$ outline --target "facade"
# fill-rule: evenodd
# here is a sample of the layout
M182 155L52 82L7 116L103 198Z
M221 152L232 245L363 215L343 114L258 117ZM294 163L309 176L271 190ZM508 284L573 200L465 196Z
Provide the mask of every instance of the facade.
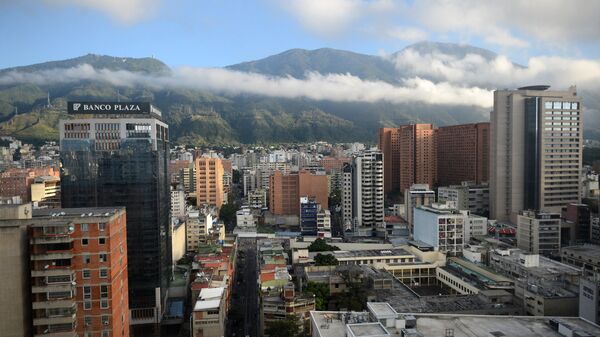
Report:
M321 209L317 214L317 236L319 237L330 238L331 236L331 215L329 210L325 209Z
M205 288L201 290L192 313L192 337L221 337L225 335L225 320L227 312L226 300L227 296L226 295L227 291L225 287L220 287L216 288Z
M570 203L580 203L580 170L582 163L582 150L583 128L581 99L577 96L576 87L571 87L566 91L549 91L547 86L532 86L511 90L498 90L494 92L494 108L491 114L490 133L491 146L490 177L490 204L491 218L501 221L514 220L520 210L535 210L549 212L560 212L562 207Z
M0 205L0 265L4 267L0 289L0 303L5 303L0 308L0 330L2 336L13 337L31 336L32 332L31 294L30 281L28 229L22 220L31 218L32 208L30 204L20 205Z
M249 192L246 197L247 203L250 207L256 209L260 209L264 208L268 206L267 201L267 191L261 188L259 188Z
M480 184L488 181L489 171L489 122L480 123L466 124L451 126L439 127L436 132L437 156L437 183L443 186L460 184L464 181L470 181Z
M411 233L414 231L414 208L422 206L429 206L435 202L435 192L429 188L429 185L423 184L416 184L411 186L409 190L405 190L404 194L405 206L405 214Z
M247 227L256 228L257 222L257 220L255 216L250 209L246 208L242 208L236 212L236 227Z
M410 188L414 184L427 184L433 187L436 183L437 171L437 151L435 139L435 130L431 124L414 124L399 127L400 156L399 160L400 164L400 191L404 191Z
M579 314L580 317L596 324L600 324L600 281L597 276L592 276L590 277L583 277L580 279Z
M383 225L384 221L384 191L383 154L378 149L371 149L362 152L354 157L352 163L344 166L343 172L342 206L343 222L353 231L355 235L364 236L371 236L377 225Z
M531 211L524 211L518 216L517 231L517 245L519 249L534 254L538 254L547 256L558 255L560 251L560 233L561 223L560 214L556 213L543 213Z
M388 193L396 189L400 189L400 133L398 128L380 128L379 130L378 149L382 152L384 160L384 193Z
M264 327L271 322L284 319L289 315L296 315L300 320L300 322L304 322L308 320L310 311L315 310L315 297L311 295L307 296L295 293L294 284L290 282L289 284L284 285L282 290L278 290L263 295L261 299L261 303L263 335L267 336L269 335L264 334Z
M300 200L300 229L303 236L317 236L317 214L320 210L320 206L314 199L306 197L301 197Z
M171 210L171 217L177 219L183 219L186 214L186 204L185 191L181 189L171 189L171 205L170 203Z
M61 208L60 183L60 177L54 176L37 176L31 184L31 202L33 202L35 207L44 208Z
M449 207L448 205L434 204L431 206L420 206L414 208L414 218L415 222L414 231L414 239L425 243L432 246L437 250L453 255L459 254L463 249L465 241L465 225L467 221L467 215Z
M313 174L305 170L299 171L301 172L286 174L280 171L276 171L269 177L269 210L275 215L298 215L300 211L300 197L306 197L314 198L323 208L328 208L328 187L327 176L323 174Z
M19 196L24 204L31 201L31 186L35 178L39 176L50 176L59 177L59 172L50 166L45 168L11 169L4 172L0 173L0 197L12 197Z
M200 207L204 205L212 205L220 208L226 201L225 197L223 180L224 170L221 158L204 155L196 158L195 161L196 194L197 206Z
M489 212L489 187L486 185L475 185L468 182L464 182L460 185L453 185L445 187L438 187L438 202L443 203L450 201L456 203L458 209L463 210L468 210L472 213L484 216L488 216Z
M584 275L591 277L595 275L600 275L600 246L587 244L588 245L582 245L563 247L561 249L561 262L581 269Z
M561 242L568 244L578 244L588 242L590 242L591 228L591 213L588 205L582 204L569 204L562 211L562 219ZM570 230L565 231L565 227Z
M168 167L169 146L168 127L161 119L161 112L146 103L109 103L101 104L69 102L70 119L60 121L59 126L60 137L62 206L70 208L123 206L127 208L129 303L133 325L160 322L171 276L171 242L169 225L170 201ZM83 109L89 113L85 114L77 113ZM132 106L134 110L123 110Z
M186 223L186 234L187 238L186 245L188 252L196 252L200 244L205 243L207 239L211 229L213 225L213 218L210 212L204 211L200 211L196 209L192 209L188 211L188 217Z

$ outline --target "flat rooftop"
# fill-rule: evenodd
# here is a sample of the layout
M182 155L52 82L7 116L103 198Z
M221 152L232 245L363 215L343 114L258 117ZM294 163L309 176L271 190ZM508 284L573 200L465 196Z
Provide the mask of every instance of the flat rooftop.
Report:
M397 312L386 302L368 302L367 305L368 309L379 319L386 318L392 318L397 317Z
M539 266L533 267L526 267L520 264L520 254L525 252L518 250L513 250L510 255L502 255L495 253L490 253L490 259L500 259L506 261L511 261L512 263L517 264L523 268L527 269L528 271L537 276L541 277L545 275L555 275L560 274L577 275L581 274L580 269L567 265L557 261L552 260L543 256L539 256Z
M406 250L401 248L394 248L390 249L375 250L373 249L367 250L341 251L310 252L309 255L312 258L318 254L333 254L337 259L344 258L349 258L372 257L390 257L397 256L414 257L414 255Z
M378 322L374 323L366 323L348 324L348 327L352 334L357 337L362 336L366 337L369 336L373 336L390 335L387 331L382 325L381 323Z
M598 245L587 244L585 245L562 247L561 250L562 255L566 255L565 252L568 253L578 254L584 256L588 257L588 256L593 258L596 259L600 258L600 246Z
M600 336L600 326L576 317L544 317L522 316L461 315L449 314L422 314L404 313L403 315L413 315L416 319L416 330L424 336L446 336L447 329L452 329L455 337L477 337L481 336L498 337L563 337L558 331L553 329L550 323L551 318L560 324L568 326L570 330L577 330L593 336ZM367 321L360 321L360 319L368 319L368 314L365 318L365 313L359 313L311 311L310 315L321 337L345 337L345 320L357 321L353 323L347 322L351 326L358 324L357 332L371 333L371 335L382 335L381 330L366 331L358 329L370 329L372 325L366 325ZM395 336L400 335L400 331L394 328L388 328L388 334Z

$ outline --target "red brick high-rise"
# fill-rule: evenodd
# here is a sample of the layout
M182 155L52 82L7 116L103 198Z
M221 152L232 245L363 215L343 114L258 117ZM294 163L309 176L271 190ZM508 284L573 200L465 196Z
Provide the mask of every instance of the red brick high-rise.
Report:
M457 185L464 181L473 181L479 184L488 181L489 171L489 122L440 127L437 130L437 163L438 169L437 182L441 186Z
M271 175L269 183L269 208L271 212L276 215L299 215L300 207L300 197L314 197L323 209L328 209L328 184L326 175L316 175L302 169L300 172L285 175L280 171L276 171Z
M378 149L383 153L384 163L384 192L387 193L399 189L400 183L400 132L400 128L380 128L379 133Z
M415 124L411 125L404 125L399 128L399 158L400 166L399 170L400 174L399 185L400 192L410 188L414 184L428 184L431 186L435 186L437 176L435 130L431 124Z

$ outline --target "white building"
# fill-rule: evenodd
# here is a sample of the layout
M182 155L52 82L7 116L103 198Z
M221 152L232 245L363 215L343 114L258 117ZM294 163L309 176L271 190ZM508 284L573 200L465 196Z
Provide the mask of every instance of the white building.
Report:
M517 244L518 248L526 252L548 256L550 255L559 254L560 246L560 241L561 221L559 213L548 213L528 211L524 211L518 215L517 232Z
M451 201L456 203L458 209L463 210L469 210L471 213L481 215L487 215L489 212L489 187L486 185L479 185L469 184L467 181L460 185L454 185L446 187L438 187L438 202L443 203L447 201Z
M467 215L458 211L450 206L452 204L434 204L430 206L421 206L413 208L414 216L414 238L415 240L424 242L432 246L438 251L455 255L463 251L465 240L464 229L466 221Z
M236 226L239 227L252 228L256 228L257 223L257 219L256 218L250 209L246 208L242 208L236 212Z
M431 190L429 184L413 184L409 190L405 190L405 205L406 209L405 211L406 219L412 234L414 231L414 221L413 208L421 206L426 206L430 205L435 202L435 192Z
M187 228L186 227L187 239L186 241L187 245L187 251L196 251L200 243L205 243L210 230L213 226L213 218L209 211L200 211L194 208L190 208L188 211L188 216L186 224Z
M317 214L317 236L320 237L330 238L331 236L331 215L329 210L325 209L321 209Z
M202 289L194 306L192 317L192 337L221 337L225 335L225 319L227 311L226 300L226 290L223 286L218 288L206 288Z
M371 236L372 231L379 225L383 225L384 221L383 162L383 154L377 148L363 151L354 157L351 164L344 165L343 172L342 207L343 220L345 224L350 223L352 226L353 235L360 236Z
M183 219L186 214L186 204L185 191L177 189L178 190L171 190L171 218Z

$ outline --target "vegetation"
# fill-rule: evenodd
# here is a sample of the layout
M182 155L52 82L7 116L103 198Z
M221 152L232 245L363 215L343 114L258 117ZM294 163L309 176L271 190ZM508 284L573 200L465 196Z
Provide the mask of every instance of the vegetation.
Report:
M308 284L304 287L303 292L307 294L309 293L315 295L315 302L316 310L320 310L322 311L328 309L328 304L330 296L329 284L325 283L308 282Z
M335 251L339 250L339 247L327 244L325 240L320 238L318 238L308 246L309 253L310 252L316 252L331 251Z
M297 315L288 315L285 319L268 322L266 324L264 333L272 337L299 337L303 336L301 329L301 323Z
M226 226L226 230L231 231L235 227L236 221L236 213L239 208L239 205L233 202L228 202L227 204L223 204L219 210L219 219L221 219Z
M338 265L339 261L331 254L321 254L319 253L314 257L315 265L320 266L331 266Z

